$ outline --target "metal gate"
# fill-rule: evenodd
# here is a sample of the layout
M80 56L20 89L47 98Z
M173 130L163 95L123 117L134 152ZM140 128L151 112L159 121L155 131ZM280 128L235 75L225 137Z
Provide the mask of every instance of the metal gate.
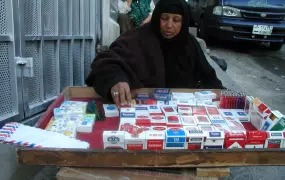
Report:
M95 53L96 40L100 37L100 0L0 0L0 92L0 122L4 120L18 121L32 116L45 110L48 106L59 94L65 86L84 86L84 81L90 70L90 65L96 54Z

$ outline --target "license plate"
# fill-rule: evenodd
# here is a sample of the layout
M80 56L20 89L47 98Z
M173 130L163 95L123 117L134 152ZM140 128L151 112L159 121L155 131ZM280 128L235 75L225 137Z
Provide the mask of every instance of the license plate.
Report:
M271 35L273 30L273 26L259 25L254 25L253 30L253 32L251 33L258 35Z

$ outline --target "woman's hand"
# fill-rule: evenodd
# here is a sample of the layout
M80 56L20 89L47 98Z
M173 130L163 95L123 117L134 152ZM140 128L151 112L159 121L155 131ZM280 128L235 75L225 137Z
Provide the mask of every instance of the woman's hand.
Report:
M141 26L142 26L147 23L151 21L152 16L150 15L142 22Z
M132 99L129 84L125 82L120 82L111 88L111 94L115 104L119 108L124 105L131 104L131 101Z

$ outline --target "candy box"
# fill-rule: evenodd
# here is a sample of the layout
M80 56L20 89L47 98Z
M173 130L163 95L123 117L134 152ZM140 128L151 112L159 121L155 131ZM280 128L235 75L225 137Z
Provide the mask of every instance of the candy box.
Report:
M203 149L204 145L204 141L206 137L206 136L205 132L204 132L200 130L188 130L188 128L184 127L185 133L186 131L186 135L187 139L186 137L185 149L193 150L202 149Z
M182 126L180 116L176 115L166 115L166 120L168 128L169 127L180 127Z
M267 139L266 139L264 148L284 148L284 144L285 140L284 132L282 131L271 131L267 132Z
M206 132L206 139L204 143L204 149L223 149L224 145L224 140L225 136L224 132L220 131L212 131L210 132Z
M208 125L212 124L210 120L207 115L194 115L196 122L198 125Z
M104 149L124 149L125 147L125 132L123 131L104 131L103 133L103 137Z
M224 133L228 133L232 132L228 125L226 123L224 124L213 124L213 126L216 130L226 132Z
M181 122L183 126L196 126L197 124L194 116L180 116Z
M184 116L192 116L192 108L190 107L184 107L178 106L178 111L179 115Z
M205 132L209 132L217 130L213 127L215 126L209 125L198 125L199 130L201 130Z
M237 121L226 121L227 124L233 133L238 133L242 132L242 133L246 134L246 130L245 129L241 123Z
M166 136L165 149L184 149L185 144L186 140L186 134L184 130L179 128L175 129L168 129L166 132Z
M154 95L154 99L161 101L169 101L171 99L170 90L171 89L163 88L157 88L156 90L155 88Z
M126 131L125 134L125 149L130 150L141 150L146 149L146 145L145 147L146 141L146 132L145 132L141 129L136 129L131 132ZM149 132L148 130L147 132Z
M117 105L111 104L103 104L103 108L105 113L105 117L118 117L119 115L119 111L117 107L115 106Z
M245 112L244 110L238 109L233 109L232 111L235 117L241 122L250 122L250 118L249 117Z
M209 118L213 125L214 124L226 124L226 122L222 116L218 115L210 115Z
M167 122L165 116L161 115L157 115L155 116L151 116L150 118L152 127L153 126L166 126L167 124Z
M207 110L206 112L205 106L193 106L192 109L193 115L207 115Z
M163 113L159 106L155 105L150 105L149 104L148 109L150 116L157 115L163 115Z
M279 122L280 118L281 120L284 115L278 111L272 111L271 113L266 119L262 125L261 128L262 131L270 131L274 125L278 122Z
M233 112L231 111L233 110L227 109L219 109L219 110L221 114L224 118L228 117L233 119L237 119Z
M246 136L244 133L226 133L225 136L225 147L226 149L230 149L245 148Z
M148 106L146 105L137 105L136 104L135 109L136 116L142 115L145 116L149 116Z
M265 141L267 138L267 133L263 131L247 131L247 139L245 144L245 148L264 148Z
M149 150L163 150L164 146L166 132L165 130L163 131L147 131L146 134L146 149Z
M217 98L217 96L214 92L210 91L202 91L200 92L196 92L194 93L196 98L196 99L201 100L212 100Z
M134 123L136 119L135 108L121 108L120 116L120 120L122 121L126 120L127 121L132 122Z
M216 116L220 115L220 113L217 107L215 106L205 106L207 112L209 116L218 115Z
M81 122L78 122L76 129L77 132L86 133L91 133L93 129L94 123L95 125L95 121L96 115L94 114L86 114Z
M167 115L178 115L178 113L173 106L162 106L161 108L164 114Z

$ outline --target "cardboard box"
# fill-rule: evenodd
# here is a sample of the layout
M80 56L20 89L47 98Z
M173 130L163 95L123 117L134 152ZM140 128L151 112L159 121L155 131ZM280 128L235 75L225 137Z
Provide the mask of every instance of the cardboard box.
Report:
M212 124L226 124L226 122L222 116L218 115L210 115L209 118Z
M146 134L146 149L149 150L163 150L165 141L166 130L162 131L147 131Z
M204 132L211 132L217 130L213 127L215 126L209 125L198 125L199 130L202 130Z
M262 125L261 130L264 131L270 131L275 124L280 121L280 120L284 115L278 111L272 111L271 113L266 119Z
M178 109L177 107L179 115L184 116L192 116L192 108L190 107L184 107L178 106Z
M117 105L111 104L103 104L103 107L105 114L106 117L118 117L119 115L119 111L117 107L115 106Z
M264 148L265 141L267 138L267 133L263 131L247 131L247 139L245 144L245 148Z
M196 126L197 124L194 116L180 116L181 122L183 126Z
M166 115L178 115L178 113L176 109L172 106L161 106L161 108L162 112Z
M165 149L184 149L186 140L186 134L184 130L182 129L174 130L174 129L172 130L167 130L166 133L166 138Z
M138 129L131 132L126 131L125 134L125 149L130 150L141 150L146 149L146 132L140 129Z
M176 115L166 115L166 120L168 128L169 127L180 127L182 126L180 116Z
M220 131L213 131L211 132L206 132L206 139L204 145L204 149L223 149L224 145L224 140L225 136L224 132Z
M163 115L163 113L159 106L155 105L150 105L149 104L148 109L150 116L159 115Z
M150 118L152 127L153 126L166 126L167 124L167 122L165 116L161 115L157 115L155 116L151 116Z
M125 132L123 131L104 131L103 133L103 137L104 149L124 149L125 147Z
M213 126L216 130L226 132L224 133L228 133L232 132L228 125L226 124L213 124Z
M210 120L207 115L194 115L196 122L198 125L208 125L212 124Z
M194 150L203 149L204 147L204 142L206 137L206 133L201 130L188 130L187 127L184 127L185 133L186 131L187 142L185 144L185 149Z
M207 113L209 116L219 116L220 114L219 109L215 106L205 106Z
M193 115L207 115L207 110L206 112L205 106L193 106L192 109Z
M284 145L283 147L285 140L285 138L284 131L270 131L268 132L267 133L267 139L266 139L264 148L284 148Z
M246 136L244 133L226 133L225 136L225 148L228 149L236 149L245 148Z
M170 89L166 88L159 88L155 89L153 96L154 96L154 99L161 101L167 101L171 100Z

